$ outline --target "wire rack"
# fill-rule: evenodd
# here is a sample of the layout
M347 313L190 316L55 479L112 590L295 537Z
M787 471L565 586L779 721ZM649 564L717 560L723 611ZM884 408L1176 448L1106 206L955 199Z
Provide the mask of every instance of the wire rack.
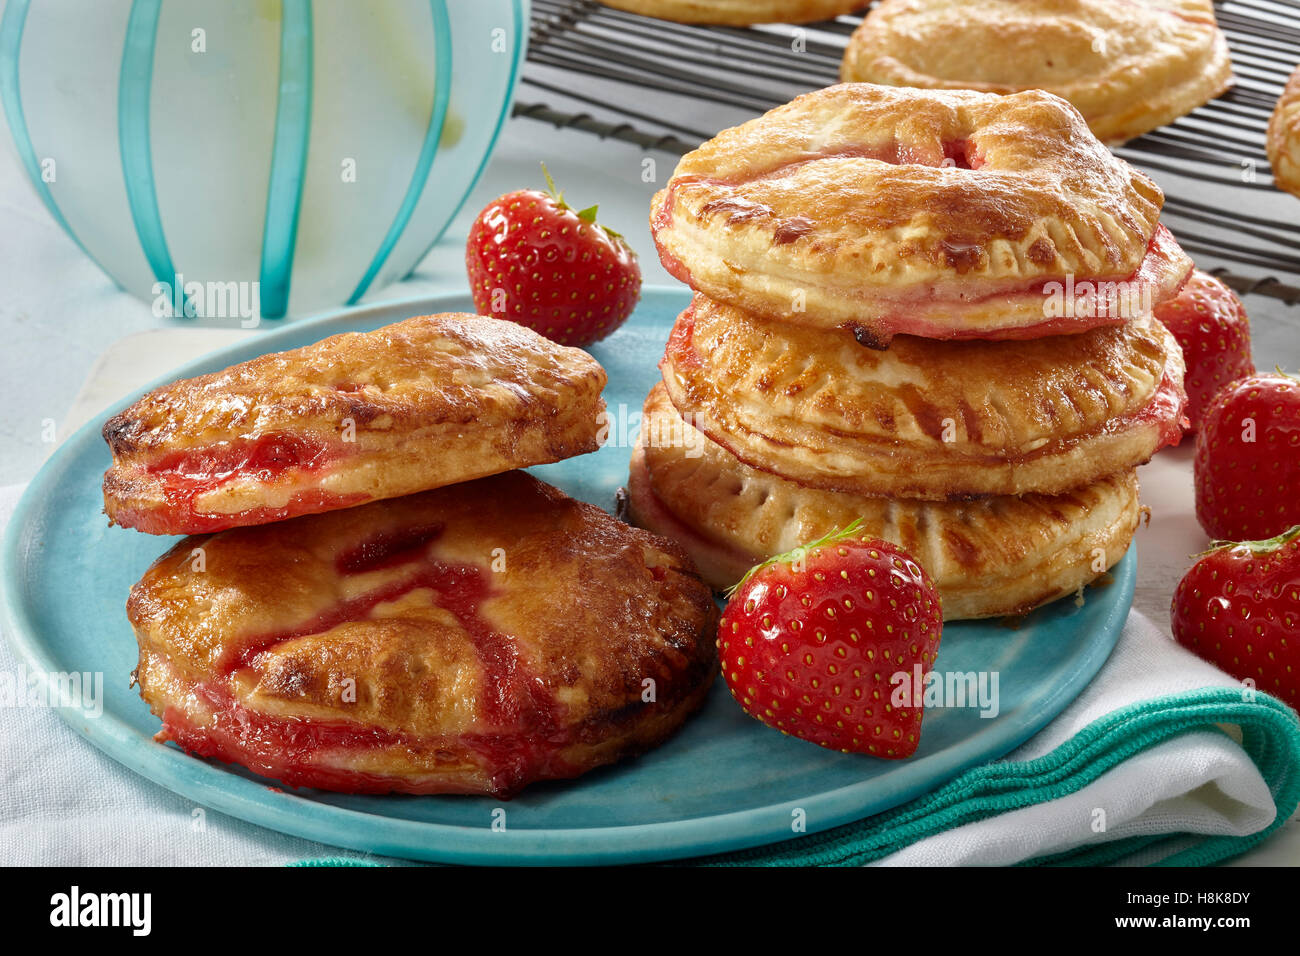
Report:
M801 27L778 25L744 28L686 26L609 9L591 0L534 0L529 55L515 111L518 115L671 154L683 154L724 127L739 123L807 91L836 83L844 47L862 17L848 16ZM1163 218L1189 253L1239 291L1268 295L1294 306L1300 298L1300 204L1275 190L1264 147L1267 121L1290 73L1300 62L1300 0L1216 0L1217 15L1232 52L1235 82L1226 94L1168 125L1129 142L1115 152L1153 176L1167 193Z

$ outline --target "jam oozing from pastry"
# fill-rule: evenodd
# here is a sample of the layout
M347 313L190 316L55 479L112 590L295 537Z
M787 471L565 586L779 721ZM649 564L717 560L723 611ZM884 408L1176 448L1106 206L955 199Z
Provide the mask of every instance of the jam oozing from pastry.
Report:
M1136 270L1122 279L1080 280L1073 285L1073 305L1076 315L1095 315L1097 325L1119 324L1142 316L1125 314L1122 307L1115 314L1111 314L1106 285L1121 287L1126 290L1125 300L1154 306L1175 296L1190 275L1190 271L1171 281L1180 258L1180 249L1166 226L1158 225ZM1028 325L991 332L975 330L969 333L954 332L918 320L901 308L896 317L887 316L883 321L911 334L937 338L958 338L1025 339L1080 331L1078 319L1069 315L1053 316ZM1019 290L959 298L958 304L980 305L995 301L1037 300L1043 304L1044 315L1048 313L1047 305L1054 295L1054 284L1064 286L1064 277L1039 279Z
M245 440L219 443L195 449L188 449L165 456L149 466L149 471L182 485L186 483L217 485L239 475L272 476L289 468L314 469L324 464L329 452L328 446L322 441L289 434L268 434Z
M394 746L423 751L436 750L450 758L479 763L489 775L492 792L509 796L530 779L573 775L562 757L562 749L573 742L572 732L560 729L562 707L547 684L529 672L513 638L495 629L482 613L483 604L494 594L490 571L480 566L441 561L428 553L444 529L436 524L386 531L340 553L335 566L346 576L401 569L396 577L352 599L341 601L316 617L291 629L253 636L218 666L219 679L201 686L216 724L199 732L177 715L164 714L163 736L196 753L239 762L296 786L327 786L335 773L313 758L320 749L347 751ZM328 631L348 622L367 619L377 607L418 591L427 591L433 604L453 616L473 646L481 666L480 720L494 731L430 740L344 721L309 721L272 717L247 710L227 689L233 676L250 667L257 672L260 656L288 641ZM415 790L385 777L373 781L375 790Z
M436 539L446 528L440 523L398 529L384 534L376 535L341 553L336 560L336 566L342 574L355 574L390 567L413 560Z
M315 438L284 434L268 434L245 440L224 442L169 454L143 468L147 475L159 483L168 506L167 512L146 511L133 518L132 526L151 533L210 533L248 522L249 517L269 521L359 503L365 495L338 495L315 488L293 493L284 506L255 508L232 513L198 511L197 500L235 480L249 478L268 483L287 473L318 473L341 456L337 446Z
M1119 420L1119 429L1129 425L1156 424L1159 428L1159 442L1157 449L1178 445L1186 431L1190 428L1190 422L1186 415L1187 400L1185 392L1175 386L1170 375L1166 370L1152 399L1141 409L1132 415Z
M984 160L972 142L968 139L944 142L944 165L949 165L955 168L970 170L979 170L984 164Z
M338 494L318 489L305 489L291 495L283 507L262 506L229 513L200 513L193 509L193 496L178 496L181 506L167 509L120 507L115 516L117 523L149 534L166 535L215 533L246 524L263 524L300 516L350 507L370 500L367 494Z
M691 304L679 316L672 328L666 346L665 354L672 357L675 363L682 367L697 368L702 364L700 355L694 344L695 318L696 303L693 298ZM664 363L660 361L660 369Z

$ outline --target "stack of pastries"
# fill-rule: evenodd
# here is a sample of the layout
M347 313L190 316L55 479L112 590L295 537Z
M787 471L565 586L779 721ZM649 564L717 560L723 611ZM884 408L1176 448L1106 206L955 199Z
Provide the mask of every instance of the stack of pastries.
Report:
M651 224L661 261L696 293L672 329L631 464L629 499L634 522L681 542L716 589L734 584L754 563L862 519L865 531L907 548L935 579L947 620L1019 614L1084 587L1123 557L1139 519L1137 468L1184 429L1183 359L1173 336L1151 315L1152 307L1177 293L1193 265L1158 220L1164 196L1149 179L1109 153L1070 104L1041 90L1005 95L845 84L811 93L718 136L684 157L652 205Z
M111 418L103 430L114 459L102 485L111 522L155 534L188 534L152 565L131 591L126 608L141 650L135 680L162 727L157 738L294 785L349 792L486 793L505 797L535 780L573 776L661 743L701 704L714 676L717 611L710 590L678 546L620 521L517 470L599 448L606 373L591 356L500 319L446 313L417 317L367 333L345 334L159 388Z

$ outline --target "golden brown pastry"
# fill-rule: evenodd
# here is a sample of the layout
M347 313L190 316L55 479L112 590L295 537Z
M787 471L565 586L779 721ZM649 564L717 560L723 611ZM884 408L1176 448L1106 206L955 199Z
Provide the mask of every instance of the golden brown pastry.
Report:
M137 676L143 698L163 721L159 736L194 754L233 762L291 785L355 793L511 793L536 780L572 777L661 743L702 701L714 676L717 611L710 591L677 545L626 524L519 471L408 497L181 541L154 564L132 590L127 609L141 648Z
M1112 143L1123 141L1171 122L1224 92L1232 80L1227 40L1217 26L1212 0L946 0L884 0L872 10L848 42L841 70L842 79L907 87L984 90L995 94L1042 88L1065 98L1078 108L1099 139Z
M266 355L223 371L173 383L149 394L107 421L102 432L114 456L103 482L105 510L111 522L155 534L202 533L356 505L594 451L597 447L606 373L586 352L558 345L516 323L464 313L416 317L371 332L336 335L308 347Z
M870 0L599 0L606 6L646 16L684 23L690 23L738 26L776 22L793 23L804 23L827 19L856 10L866 5Z
M1276 104L1268 125L1267 138L1267 152L1276 187L1300 196L1300 66L1292 74Z
M1061 493L1146 462L1160 448L1179 441L1184 427L1183 359L1176 341L1160 323L1149 317L1074 335L1019 341L944 342L899 335L887 351L862 348L845 330L818 330L753 315L697 295L672 329L662 364L663 378L673 404L689 422L748 465L810 486L859 494L937 500L992 494Z
M814 489L747 466L680 419L661 383L647 397L638 446L634 452L629 481L629 508L635 523L681 543L711 585L721 590L739 581L751 566L862 519L864 533L891 541L906 549L931 575L941 596L946 621L1017 614L1075 591L1097 578L1124 555L1137 524L1139 512L1136 472L1128 470L1060 495L994 496L967 502L932 502L867 497Z
M863 84L844 84L804 95L752 121L723 132L683 158L652 204L651 227L664 266L674 276L714 299L798 324L853 328L863 342L880 347L902 332L934 338L1021 338L1076 331L1133 317L1094 307L1054 316L1048 308L1055 283L1120 283L1147 307L1175 295L1193 265L1158 220L1164 196L1150 179L1113 155L1094 137L1077 111L1063 100L1041 90L1002 96L980 92L901 89Z

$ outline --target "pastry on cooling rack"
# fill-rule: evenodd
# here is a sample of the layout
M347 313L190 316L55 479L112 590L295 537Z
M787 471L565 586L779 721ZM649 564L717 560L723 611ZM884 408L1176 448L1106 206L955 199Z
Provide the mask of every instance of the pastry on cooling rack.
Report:
M746 25L781 22L788 23L804 23L827 19L859 9L867 5L870 0L600 0L605 6L651 17L685 23L741 26Z
M884 0L872 10L848 42L841 70L842 79L911 87L982 90L999 93L1042 88L1066 98L1078 108L1099 138L1108 142L1123 141L1170 122L1222 93L1232 81L1228 45L1216 22L1212 0L979 0Z
M865 495L940 500L990 494L1061 493L1146 462L1158 449L1180 440L1184 425L1183 355L1171 334L1149 315L1079 334L1018 341L939 341L899 335L888 350L863 349L846 330L818 330L746 313L698 295L675 323L662 362L663 379L674 406L695 426L747 465L814 487Z
M1164 196L1150 179L1107 151L1067 101L1037 90L1005 96L975 92L902 89L864 84L843 84L807 94L718 136L686 155L652 203L651 226L662 262L671 274L714 299L807 326L852 327L864 343L883 347L894 334L908 333L935 338L1008 338L1078 331L1124 318L1083 302L1067 316L1052 316L1044 309L1048 285L1072 277L1076 298L1099 282L1117 282L1151 303L1173 297L1193 265L1158 222Z
M865 497L812 488L745 465L680 418L661 384L646 399L643 424L631 464L629 506L634 522L680 543L715 588L732 586L754 564L862 519L865 533L885 538L905 548L932 576L941 596L946 620L1017 614L1080 589L1122 558L1139 519L1136 475L1132 468L1059 495L992 496L969 501L935 502Z
M1298 67L1288 81L1282 94L1277 102L1268 124L1267 141L1267 153L1277 187L1300 196L1300 67Z
M371 332L339 334L307 347L260 357L219 372L181 381L153 391L107 421L102 432L114 456L103 482L105 511L112 522L156 534L203 533L323 511L402 495L596 450L606 373L585 351L560 346L517 324L463 313L415 317Z
M671 735L703 700L714 676L717 615L711 592L678 546L571 498L520 471L406 497L181 541L149 569L130 594L127 611L141 648L137 676L143 698L163 723L159 735L193 754L235 763L291 785L355 793L485 793L506 797L532 781L571 777L655 746Z

